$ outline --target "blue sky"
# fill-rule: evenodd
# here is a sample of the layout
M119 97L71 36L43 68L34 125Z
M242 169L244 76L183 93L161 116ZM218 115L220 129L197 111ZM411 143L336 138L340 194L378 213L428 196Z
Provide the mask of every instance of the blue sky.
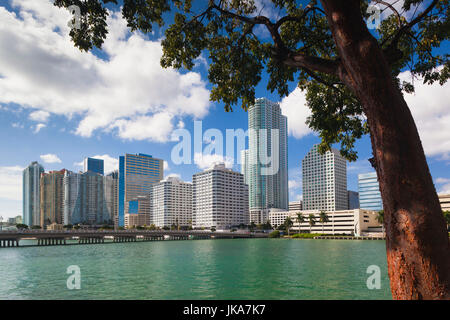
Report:
M205 56L198 60L195 68L190 72L163 69L159 67L161 30L156 29L153 35L145 36L138 34L130 35L120 15L114 13L110 20L111 31L102 52L81 53L74 48L67 35L68 12L53 7L48 0L13 0L0 4L0 216L11 217L22 213L21 196L22 189L21 170L32 161L39 161L47 171L64 168L76 171L81 169L79 164L86 156L103 156L107 170L115 168L118 156L128 153L146 153L168 161L165 175L174 174L189 182L193 174L205 168L209 159L199 164L175 165L170 158L172 148L178 143L170 139L172 131L180 127L193 132L193 120L202 120L203 131L215 127L225 135L225 129L247 129L247 113L236 107L233 113L225 113L222 104L211 103L208 96L211 85L207 79L207 60ZM449 85L426 87L419 84L415 95L408 95L406 99L416 120L438 191L450 193L450 136ZM267 75L256 88L257 96L280 102L284 113L288 116L289 136L288 142L289 160L290 201L297 199L301 194L301 160L319 139L303 124L308 112L303 95L294 82L290 84L290 96L283 99L266 90ZM357 143L359 161L348 164L348 190L357 190L357 174L372 171L367 159L371 157L370 139L366 136ZM233 169L240 170L239 165L235 164ZM406 71L401 77L409 77Z

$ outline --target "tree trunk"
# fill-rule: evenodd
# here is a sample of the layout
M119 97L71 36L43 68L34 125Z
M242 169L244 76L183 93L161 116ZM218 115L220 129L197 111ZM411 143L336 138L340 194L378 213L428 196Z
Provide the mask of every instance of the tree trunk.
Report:
M388 270L392 295L394 299L450 299L450 244L443 216L415 123L401 92L393 81L387 60L376 40L369 32L362 17L359 0L321 0L336 44L343 68L340 73L340 77L355 94L361 103L369 125L374 159L384 206Z

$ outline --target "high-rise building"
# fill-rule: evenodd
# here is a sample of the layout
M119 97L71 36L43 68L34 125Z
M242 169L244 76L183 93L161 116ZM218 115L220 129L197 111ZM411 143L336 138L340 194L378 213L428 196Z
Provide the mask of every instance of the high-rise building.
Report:
M349 189L348 194L348 209L351 210L355 209L359 209L359 193L354 191L350 191Z
M125 214L125 227L127 228L131 226L139 226L150 225L151 213L151 196L150 194L146 196L139 196L128 202L128 210Z
M90 158L89 157L84 159L84 170L82 171L86 172L90 171L102 175L104 174L104 160L100 159Z
M153 200L152 210L152 223L159 227L172 227L173 225L183 227L187 227L192 225L192 183L184 182L175 177L170 177L153 186L153 192L152 196Z
M281 114L281 109L278 103L274 103L264 98L256 99L255 104L250 107L248 111L249 145L249 149L241 152L241 173L245 175L245 181L249 188L249 197L250 221L257 223L265 223L268 218L268 209L273 208L288 209L288 168L287 125L287 118Z
M345 158L341 156L339 151L333 148L324 154L318 153L318 145L315 145L308 153L302 161L303 210L325 210L329 211L348 210L347 180L346 163Z
M118 226L124 226L125 224L124 218L128 210L129 201L135 199L139 196L148 196L151 191L153 184L160 182L163 177L163 160L155 158L149 155L141 154L128 154L119 157L118 198Z
M376 172L370 172L372 173L360 174L358 176L358 183L359 199L360 209L366 209L370 210L379 211L383 209L382 199Z
M93 225L108 224L112 224L113 216L113 205L111 202L112 191L107 190L113 184L107 179L109 178L93 172L89 171L84 173L80 173L66 172L63 180L64 188L64 211L63 220L64 224L89 224ZM109 186L104 185L109 183Z
M224 164L215 164L212 168L193 175L193 202L192 223L194 228L209 228L214 227L217 229L226 229L243 224L247 225L249 222L248 199L248 186L244 183L244 179L243 175L226 168Z
M44 167L37 162L32 162L28 167L24 169L23 174L23 223L29 226L36 225L40 225L40 177L41 173L44 173Z
M115 170L104 177L104 187L105 199L108 212L109 212L114 223L114 225L118 225L118 170Z
M54 223L59 224L63 223L64 208L63 204L64 200L64 187L63 182L64 176L67 170L63 169L59 171L51 171L48 173L42 173L40 180L40 225L42 228Z

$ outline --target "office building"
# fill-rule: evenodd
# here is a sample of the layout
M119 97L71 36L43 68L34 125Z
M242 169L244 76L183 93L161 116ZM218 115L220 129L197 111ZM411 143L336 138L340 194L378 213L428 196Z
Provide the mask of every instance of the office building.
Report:
M325 210L330 211L347 210L348 206L346 159L341 156L339 151L333 148L324 154L318 153L318 145L315 145L308 153L302 161L303 209L306 210Z
M51 171L48 173L42 173L40 180L40 226L43 228L53 223L62 224L63 220L63 214L64 208L63 204L64 200L64 192L63 179L67 170L64 169L60 171Z
M124 156L119 156L119 163L118 188L118 226L124 226L125 224L124 218L126 213L128 213L128 202L140 196L147 196L150 194L153 184L160 182L163 177L163 160L155 158L149 155L141 154L127 154Z
M373 210L374 211L379 211L383 209L382 199L376 172L370 172L372 173L360 174L358 176L359 204L361 209Z
M273 227L282 225L288 216L289 216L293 223L291 234L293 232L309 233L342 234L361 236L373 234L373 230L378 230L380 225L377 221L377 212L369 210L357 209L350 210L326 211L329 221L322 224L320 221L320 210L289 211L272 211L270 214L270 222ZM302 214L304 218L304 222L299 224L297 220L297 216L298 212ZM314 214L315 225L310 226L309 219L310 214Z
M113 223L113 205L111 202L112 191L107 190L112 184L108 182L108 178L96 173L90 171L83 173L75 173L66 171L63 182L64 186L64 207L63 224L77 224L100 225ZM104 188L107 183L108 187Z
M188 227L192 226L192 204L193 200L192 195L192 183L184 182L175 177L170 177L153 186L153 200L152 223L159 227L170 227L174 226L181 227Z
M84 170L82 171L86 172L90 171L102 175L104 174L104 160L100 159L90 158L85 158L84 161Z
M24 169L23 174L23 223L29 226L40 225L40 177L44 170L43 166L36 162L32 162L28 167Z
M215 164L212 168L193 175L193 205L192 222L194 228L205 228L228 229L234 226L249 224L248 197L248 186L244 183L244 179L243 175L226 168L224 164Z
M359 193L354 191L348 191L348 209L351 210L355 209L359 209Z
M249 187L249 197L250 221L257 223L265 223L268 218L268 209L275 208L288 209L288 168L287 125L287 118L281 114L280 105L263 98L256 100L254 105L249 108L248 113L249 143L249 149L241 152L241 173L245 175L245 182ZM272 161L268 161L271 157Z
M111 218L113 221L114 225L118 225L118 170L117 170L110 173L104 177L104 190L106 205L107 209L110 214Z

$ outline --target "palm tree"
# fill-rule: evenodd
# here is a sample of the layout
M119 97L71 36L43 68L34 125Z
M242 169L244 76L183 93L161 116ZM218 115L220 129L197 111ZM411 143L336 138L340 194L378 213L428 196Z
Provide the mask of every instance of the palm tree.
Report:
M289 216L288 216L285 221L284 224L287 230L288 234L289 237L290 234L290 228L292 227L293 223L293 222Z
M305 218L301 212L300 212L296 214L298 215L297 216L296 221L297 221L299 225L299 229L298 231L300 234L300 229L301 223L304 223L305 219Z
M384 227L384 210L379 210L376 219L378 223L380 223L382 227L383 237L385 236Z
M324 233L324 224L328 222L329 222L329 217L326 212L322 210L320 213L319 218L319 220L322 224L322 233Z
M314 226L316 224L315 215L311 213L310 215L309 213L309 220L310 230L310 234L312 231L312 226Z

